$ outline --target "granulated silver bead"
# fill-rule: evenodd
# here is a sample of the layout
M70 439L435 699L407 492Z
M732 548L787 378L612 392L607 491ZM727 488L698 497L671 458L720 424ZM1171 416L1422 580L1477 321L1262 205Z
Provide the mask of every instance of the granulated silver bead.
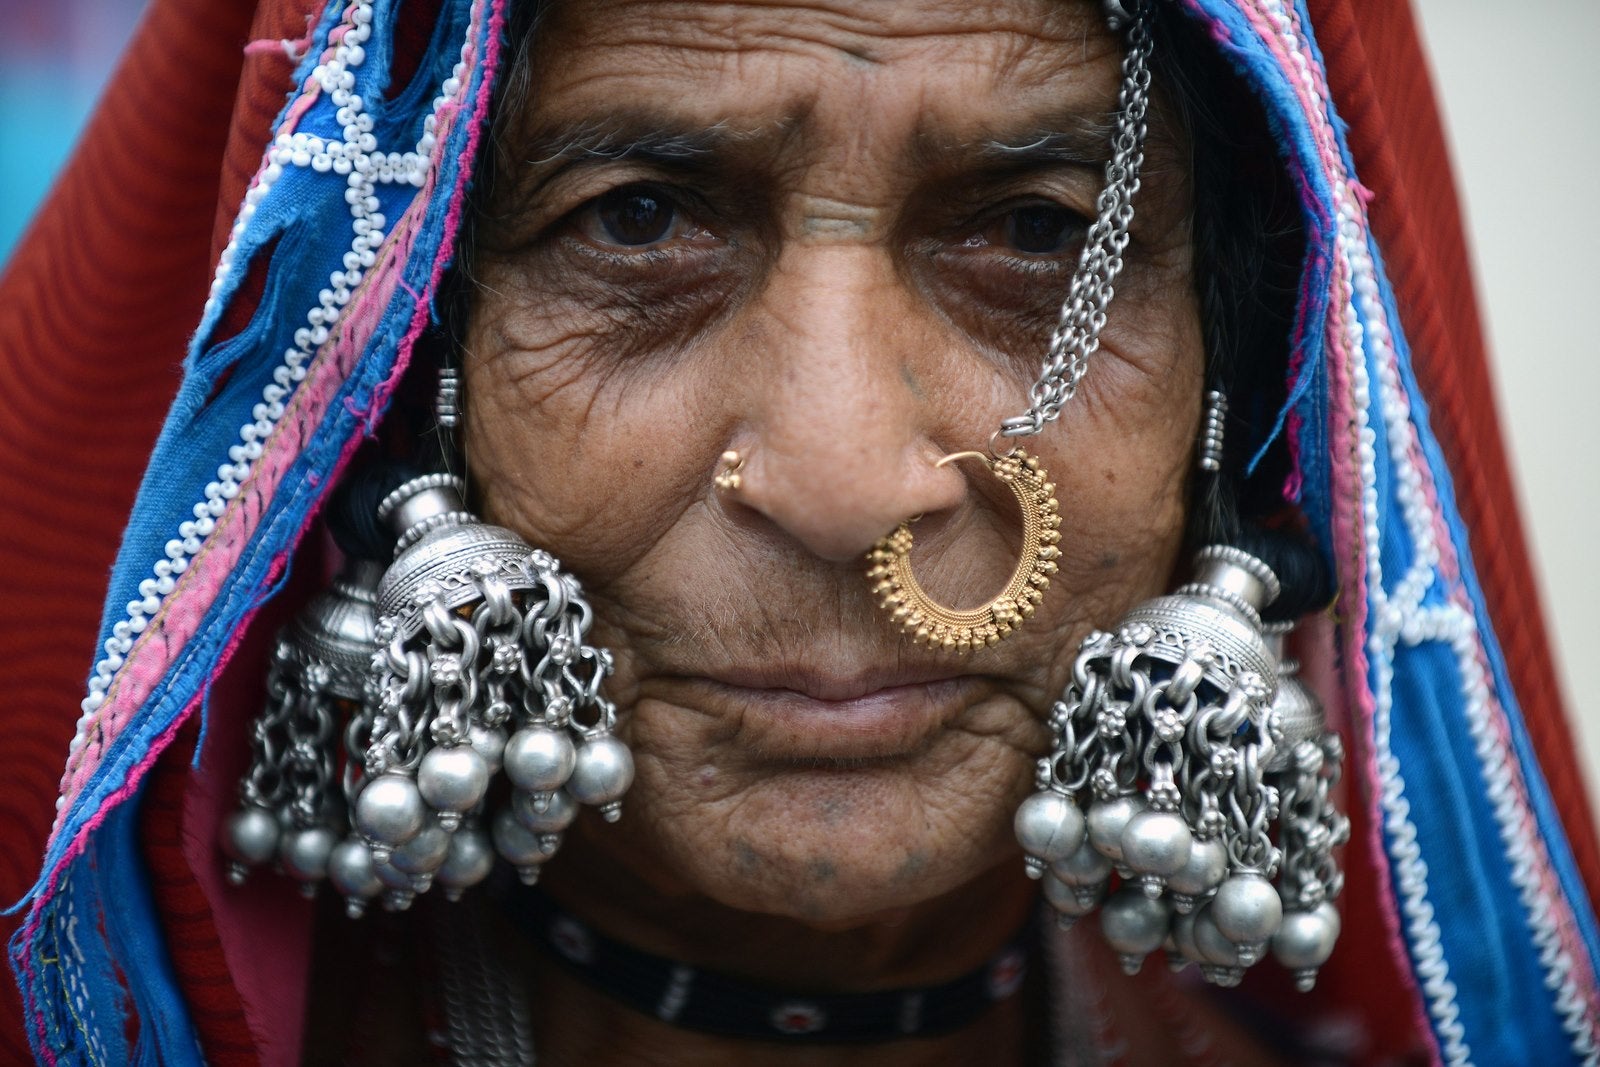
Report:
M490 769L488 761L470 745L431 748L424 756L417 770L417 786L423 799L432 807L442 813L457 815L470 810L483 799L490 781ZM458 818L446 825L452 830Z
M1146 808L1142 797L1130 794L1091 804L1087 816L1087 829L1089 840L1100 853L1114 860L1122 861L1122 834L1130 820Z
M1283 916L1282 902L1277 891L1267 879L1256 873L1244 872L1229 877L1219 887L1209 910L1218 929L1237 945L1265 942L1277 931Z
M1295 974L1297 987L1304 992L1310 991L1314 984L1317 970L1331 955L1338 937L1341 925L1338 913L1331 904L1325 903L1310 911L1291 911L1285 914L1281 925L1271 940L1272 953L1278 962Z
M1239 954L1237 945L1219 930L1214 920L1212 904L1208 903L1194 910L1192 927L1195 945L1199 954L1198 961L1207 980L1222 987L1237 985L1241 979L1246 965Z
M394 849L388 863L398 871L411 876L430 875L444 862L448 852L452 834L437 823L425 827L404 844Z
M346 839L335 846L330 855L328 865L328 879L347 900L347 909L352 917L360 917L366 902L379 894L383 887L377 877L371 851L363 841Z
M1047 901L1058 914L1059 925L1063 928L1068 928L1079 918L1093 911L1098 904L1100 895L1106 883L1100 883L1099 889L1092 894L1085 892L1084 887L1070 885L1061 881L1052 874L1047 874L1042 878L1043 894Z
M1219 885L1227 873L1228 859L1226 849L1219 838L1194 840L1188 859L1183 867L1167 876L1166 887L1172 897L1175 908L1181 914L1190 912L1196 899L1203 896Z
M516 867L524 884L532 885L538 880L539 865L546 861L555 849L546 847L550 837L536 834L526 829L511 810L503 809L495 815L492 827L492 835L496 849L503 858Z
M468 741L472 748L484 758L490 769L491 776L500 772L503 765L503 754L508 738L506 731L498 727L490 727L479 724L475 724L469 728Z
M577 815L577 805L571 795L562 789L550 794L533 794L518 790L513 793L512 809L523 827L536 834L558 833L569 827Z
M443 888L446 898L453 901L459 898L463 890L483 881L492 869L494 852L487 834L475 826L467 826L450 835L449 848L444 862L435 873L435 881Z
M530 792L552 792L565 784L573 773L577 760L577 754L572 740L566 731L540 726L522 728L510 736L505 746L502 759L505 772L515 785Z
M1065 858L1077 850L1084 840L1086 829L1084 816L1074 801L1064 794L1053 790L1043 790L1032 795L1020 805L1014 817L1014 831L1027 856L1027 869L1030 876L1037 878L1043 873L1046 865Z
M604 736L585 742L578 750L576 761L567 789L575 800L587 805L596 806L607 821L616 821L620 816L620 800L632 783L634 775L634 762L629 748L614 737Z
M1146 895L1153 897L1159 896L1168 876L1182 869L1188 860L1194 843L1192 834L1182 817L1172 812L1142 811L1127 822L1119 840L1123 862L1142 878Z
M1173 918L1169 935L1172 952L1184 962L1201 962L1202 955L1196 943L1195 928L1195 912L1191 910L1185 913L1180 913Z
M391 863L380 861L375 861L373 870L379 880L387 889L408 894L413 892L413 876L394 867Z
M1112 862L1086 841L1066 857L1051 864L1050 872L1066 884L1076 886L1095 885L1105 882L1112 872Z
M405 843L422 829L426 812L424 801L414 781L405 775L387 772L367 783L356 800L355 823L358 830L373 842L391 848Z
M1165 902L1147 896L1137 888L1125 886L1117 891L1102 907L1101 916L1102 931L1108 943L1118 955L1125 972L1129 974L1137 973L1144 957L1162 945L1168 933L1169 914Z
M227 817L222 838L224 848L235 863L230 865L229 880L237 884L243 881L246 867L260 865L273 857L278 843L280 828L277 818L265 808L251 805L233 812Z
M283 834L279 849L279 861L285 873L296 880L306 883L319 881L326 876L330 857L336 843L335 834L325 827L311 827L304 829L292 829Z

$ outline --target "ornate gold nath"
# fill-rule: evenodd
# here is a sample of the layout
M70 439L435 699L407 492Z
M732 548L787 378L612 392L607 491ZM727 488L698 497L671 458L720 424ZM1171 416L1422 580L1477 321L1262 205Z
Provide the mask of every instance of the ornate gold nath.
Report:
M937 603L928 596L913 573L910 558L914 538L908 520L877 542L869 553L867 577L883 606L916 642L963 653L995 644L1021 626L1041 601L1057 566L1060 519L1053 486L1037 459L1018 449L996 459L979 452L954 453L939 460L939 466L961 459L979 459L995 477L1009 485L1017 499L1023 519L1022 555L1005 589L984 605L970 609L955 609Z

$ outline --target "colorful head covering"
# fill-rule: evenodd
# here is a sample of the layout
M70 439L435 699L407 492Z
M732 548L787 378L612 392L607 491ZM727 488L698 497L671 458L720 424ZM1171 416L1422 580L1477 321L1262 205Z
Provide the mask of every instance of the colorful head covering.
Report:
M263 0L250 23L231 5L156 0L71 168L0 283L0 374L17 412L0 438L0 483L13 513L0 558L16 606L3 621L10 709L3 723L10 771L0 788L13 898L23 897L11 950L25 1028L4 1037L47 1063L295 1062L299 1056L311 913L268 885L225 890L213 843L236 779L258 671L227 671L230 660L252 665L282 588L318 569L307 527L344 465L381 418L427 324L459 230L502 50L506 0L340 0L308 14L304 0ZM1307 245L1288 369L1294 498L1338 572L1337 637L1322 642L1322 677L1350 715L1352 758L1363 789L1343 906L1346 935L1314 998L1361 1014L1375 1031L1374 1060L1420 1033L1435 1060L1452 1063L1594 1062L1600 1005L1590 887L1600 885L1594 835L1553 680L1497 430L1444 150L1409 12L1386 0L1180 0L1259 98L1299 196ZM81 672L107 565L141 468L146 469L114 564L87 685ZM70 693L83 701L58 788ZM152 417L178 389L159 437ZM170 374L195 320L179 382Z

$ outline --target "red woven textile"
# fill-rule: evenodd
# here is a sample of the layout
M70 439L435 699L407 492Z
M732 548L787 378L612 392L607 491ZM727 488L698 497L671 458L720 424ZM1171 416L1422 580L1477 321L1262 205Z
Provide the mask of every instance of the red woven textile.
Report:
M71 161L0 280L0 387L11 411L0 422L0 493L7 521L0 523L0 568L14 603L33 608L0 614L0 690L8 694L1 736L9 770L0 783L0 898L12 903L33 883L54 812L52 803L91 664L107 577L143 468L179 379L180 363L213 270L211 236L219 170L252 13L250 5L202 0L154 0ZM0 983L0 1062L28 1062L18 994L10 981Z

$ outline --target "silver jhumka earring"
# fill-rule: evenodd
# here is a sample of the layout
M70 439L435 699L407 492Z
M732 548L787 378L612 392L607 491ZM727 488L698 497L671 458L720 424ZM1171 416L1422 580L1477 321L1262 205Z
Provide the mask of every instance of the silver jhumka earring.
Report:
M630 750L613 734L618 712L600 690L613 668L610 652L586 644L593 615L579 584L549 553L531 548L511 530L481 522L465 505L461 480L438 472L408 479L381 500L376 517L395 537L395 558L386 570L374 563L354 563L328 593L313 602L281 637L269 681L269 703L253 727L254 760L241 785L242 807L225 822L223 840L233 881L272 858L310 893L325 876L346 899L352 917L379 896L387 908L400 909L437 884L451 900L489 875L496 851L531 885L584 804L615 822L635 771ZM441 430L452 430L459 419L456 374L442 370L437 408ZM490 797L501 774L511 783L503 806Z
M1348 822L1329 800L1343 760L1339 738L1326 729L1321 706L1281 658L1282 631L1264 634L1259 612L1278 595L1278 579L1260 560L1232 546L1210 546L1196 554L1196 580L1131 610L1114 633L1094 632L1081 643L1071 682L1051 711L1054 751L1038 765L1037 792L1018 809L1015 824L1031 876L1044 878L1044 895L1066 925L1100 907L1102 931L1130 974L1148 953L1165 946L1174 965L1196 962L1207 981L1230 986L1268 950L1293 971L1300 988L1308 990L1333 948L1340 924L1331 903L1343 886L1331 849L1349 839Z
M514 786L510 803L489 820L493 845L531 884L576 815L577 804L596 805L607 820L615 820L634 773L631 752L613 734L617 709L599 690L612 668L610 653L585 643L593 615L578 584L547 552L532 549L510 530L480 522L463 505L459 480L437 473L410 480L386 497L378 513L399 535L398 556L379 584L373 702L351 732L361 739L363 755L350 783L355 833L331 876L354 903L388 888L387 903L400 907L436 881L453 894L486 876L488 855L478 817L494 774L502 771Z
M278 636L268 674L266 707L251 727L252 762L240 785L241 806L224 821L222 839L230 882L241 885L249 869L274 861L310 895L327 873L329 858L345 827L345 810L337 782L337 748L343 727L363 702L376 631L376 589L383 567L373 562L353 558L327 591L318 596Z

